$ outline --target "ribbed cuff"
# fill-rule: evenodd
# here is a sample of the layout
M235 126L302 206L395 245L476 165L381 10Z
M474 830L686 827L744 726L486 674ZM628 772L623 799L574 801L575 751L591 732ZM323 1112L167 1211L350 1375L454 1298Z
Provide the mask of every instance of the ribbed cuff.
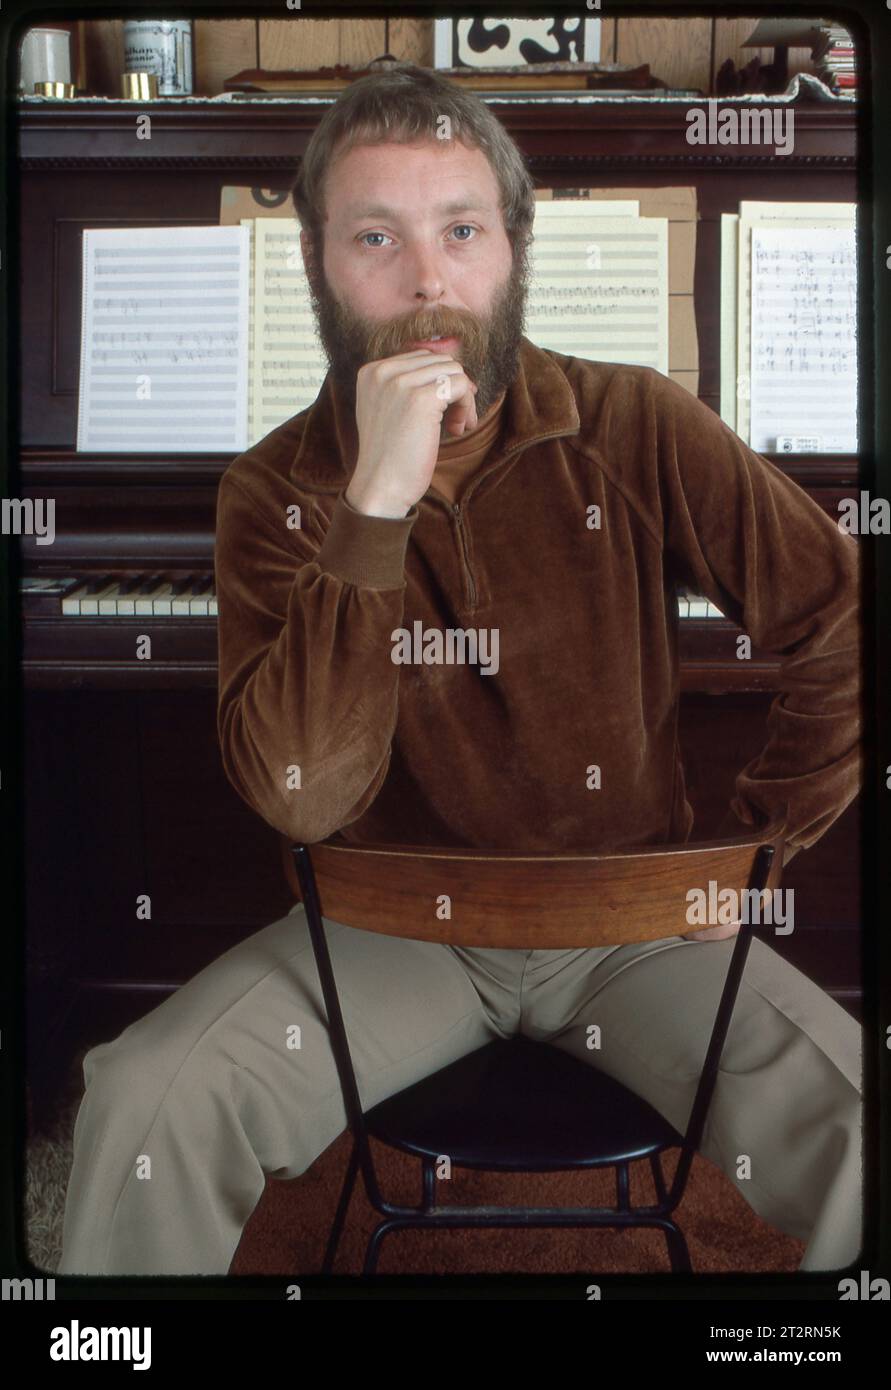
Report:
M410 531L419 514L416 504L404 518L375 517L359 512L351 506L342 491L337 498L328 530L317 555L320 568L346 583L374 589L400 588L404 582L405 552Z

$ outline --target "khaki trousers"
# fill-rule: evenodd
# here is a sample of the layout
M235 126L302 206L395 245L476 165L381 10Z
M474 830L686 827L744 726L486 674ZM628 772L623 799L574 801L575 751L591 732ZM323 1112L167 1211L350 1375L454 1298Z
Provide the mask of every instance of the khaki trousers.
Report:
M229 950L114 1040L94 1047L84 1058L85 1093L76 1118L73 1165L67 1195L60 1274L123 1275L225 1274L267 1177L290 1179L302 1174L347 1126L304 909L299 903L287 915ZM368 933L324 919L364 1109L499 1036L524 1035L556 1045L603 1069L644 1097L681 1132L685 1128L734 940L694 942L675 937L625 946L582 950L470 949ZM853 1264L861 1249L861 1026L825 992L756 936L752 942L701 1147L765 1221L807 1243L801 1270L835 1270ZM599 1025L601 1048L588 1050L588 1028ZM740 1154L751 1159L751 1177L736 1177Z

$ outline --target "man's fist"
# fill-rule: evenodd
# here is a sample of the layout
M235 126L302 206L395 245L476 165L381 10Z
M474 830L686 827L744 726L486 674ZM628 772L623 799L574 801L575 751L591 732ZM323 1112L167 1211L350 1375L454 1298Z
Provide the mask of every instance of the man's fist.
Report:
M442 424L456 438L479 423L474 399L478 389L455 358L425 348L363 364L357 375L356 410L359 444L357 462L345 498L356 510L383 516L403 517L428 489L437 463Z

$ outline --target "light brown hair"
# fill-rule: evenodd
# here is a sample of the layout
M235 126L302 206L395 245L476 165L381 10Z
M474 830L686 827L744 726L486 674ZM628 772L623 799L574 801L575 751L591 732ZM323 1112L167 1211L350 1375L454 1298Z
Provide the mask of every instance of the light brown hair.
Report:
M334 160L356 145L386 141L408 143L424 138L437 139L444 128L465 146L483 151L499 184L501 215L516 258L524 251L531 236L535 208L534 185L521 152L500 121L476 94L460 87L433 70L401 62L356 80L348 86L324 115L309 141L292 194L296 214L315 249L320 253L325 219L324 180Z

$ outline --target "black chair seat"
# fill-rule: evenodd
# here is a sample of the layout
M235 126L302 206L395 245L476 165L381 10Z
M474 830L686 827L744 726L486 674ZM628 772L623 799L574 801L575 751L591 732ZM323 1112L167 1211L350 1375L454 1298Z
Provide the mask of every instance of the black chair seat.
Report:
M386 1143L413 1154L435 1158L443 1154L460 1166L509 1171L540 1171L594 1167L639 1158L683 1142L683 1137L650 1105L613 1078L560 1049L519 1036L509 1039L496 1039L379 1103L365 1114L368 1132Z

